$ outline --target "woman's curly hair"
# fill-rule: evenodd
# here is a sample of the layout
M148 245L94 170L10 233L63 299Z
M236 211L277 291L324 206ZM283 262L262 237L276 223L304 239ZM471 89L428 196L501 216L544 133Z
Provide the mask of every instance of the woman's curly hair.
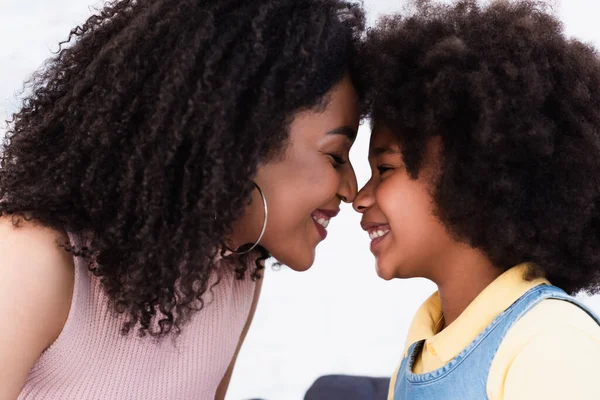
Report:
M160 336L177 331L202 304L201 298L213 274L218 272L217 253L249 203L253 178L260 163L280 155L286 146L289 124L297 111L323 106L327 92L348 73L353 74L356 44L364 27L364 16L360 5L341 0L123 0L109 3L72 32L58 53L30 80L32 92L9 124L0 163L0 212L5 215L22 216L47 226L90 237L85 248L69 248L75 255L88 257L92 271L100 278L117 311L128 316L122 332L127 333L137 326L139 333ZM248 264L238 259L237 279L244 278ZM269 254L262 248L259 260L264 260Z
M464 0L445 5L429 1L417 1L414 14L389 16L368 33L361 55L365 59L364 73L370 85L368 94L369 112L375 123L390 128L399 141L407 171L416 180L423 161L426 141L435 135L442 138L440 173L431 192L438 217L456 238L484 251L496 265L507 268L522 262L531 262L537 267L528 277L538 276L543 272L552 283L571 293L581 291L598 292L600 279L600 58L593 46L565 37L562 26L544 3L535 1L497 1L485 6L471 0Z

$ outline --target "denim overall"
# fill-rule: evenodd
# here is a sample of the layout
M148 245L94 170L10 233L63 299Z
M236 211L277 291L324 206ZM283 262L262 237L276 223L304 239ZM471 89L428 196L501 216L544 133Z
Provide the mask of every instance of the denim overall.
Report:
M531 289L491 322L470 344L448 363L439 369L423 374L416 374L412 373L414 361L421 351L424 341L417 342L408 349L408 356L404 358L400 367L394 389L394 400L479 400L488 399L486 388L490 366L502 341L509 330L522 316L542 301L548 299L558 299L572 303L585 311L600 325L600 318L584 305L555 286L545 285L540 285Z

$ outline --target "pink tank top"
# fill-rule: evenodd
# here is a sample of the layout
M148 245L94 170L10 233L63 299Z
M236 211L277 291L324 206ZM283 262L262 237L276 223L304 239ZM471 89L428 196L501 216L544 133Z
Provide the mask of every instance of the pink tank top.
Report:
M152 399L195 400L214 399L216 390L232 359L251 308L255 286L248 273L244 280L236 280L233 271L223 274L220 283L204 296L207 302L203 309L192 316L191 321L182 327L182 332L175 340L169 339L158 341L151 337L139 338L134 331L128 336L122 336L119 332L125 317L121 315L115 316L99 281L89 271L83 259L75 257L75 283L70 312L63 330L57 339L39 358L30 372L18 400L37 399L75 400L100 399L105 400ZM77 238L71 237L73 244L78 245Z

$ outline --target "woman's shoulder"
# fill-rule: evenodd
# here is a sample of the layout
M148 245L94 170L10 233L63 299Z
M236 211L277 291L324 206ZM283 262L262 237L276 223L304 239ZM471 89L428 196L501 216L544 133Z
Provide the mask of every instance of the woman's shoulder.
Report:
M68 234L64 231L53 229L35 221L21 216L11 215L0 216L0 239L4 242L9 242L13 244L25 244L31 248L37 245L40 251L47 251L56 255L62 255L65 251L59 244L69 244Z
M0 380L7 383L0 391L10 397L16 397L30 370L44 350L48 348L60 334L68 317L74 286L74 268L72 256L59 244L68 238L64 232L59 232L24 219L10 216L0 218L0 314L4 320L0 334Z
M0 278L1 296L6 298L1 303L8 308L11 303L18 305L20 313L25 317L36 318L42 335L48 335L49 345L61 331L70 309L74 283L74 259L64 246L70 242L66 232L49 228L30 220L14 216L2 216L0 220ZM11 310L3 310L6 315Z

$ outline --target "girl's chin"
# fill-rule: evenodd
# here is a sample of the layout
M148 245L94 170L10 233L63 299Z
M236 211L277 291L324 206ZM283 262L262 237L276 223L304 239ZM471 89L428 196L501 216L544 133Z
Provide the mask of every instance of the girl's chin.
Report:
M389 260L387 260L383 257L378 257L376 261L376 271L379 277L387 281L394 279L399 277L397 264L393 263L385 262Z
M376 269L376 270L379 277L387 281L394 279L395 277L391 272L383 268L380 268L378 265Z

